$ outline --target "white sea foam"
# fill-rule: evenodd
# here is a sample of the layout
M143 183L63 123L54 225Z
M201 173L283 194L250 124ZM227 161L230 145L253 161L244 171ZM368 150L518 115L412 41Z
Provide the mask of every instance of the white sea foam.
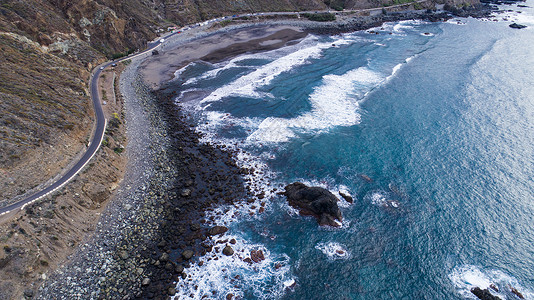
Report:
M510 289L513 288L520 292L526 299L534 299L534 293L531 291L522 287L516 279L499 270L482 270L478 267L473 265L464 265L454 268L453 271L449 274L449 278L456 288L459 294L466 298L475 299L479 299L470 292L472 288L477 287L484 289L489 289L492 294L501 298L502 299L517 299Z
M327 243L320 243L315 246L315 249L320 250L322 253L326 255L329 260L348 259L351 255L344 245L337 243L333 242L329 242Z
M339 187L337 193L333 191L334 195L339 195L339 191L340 192L346 195L353 197L348 187L344 185L339 185ZM341 207L345 208L350 207L351 203L347 202L343 197L339 197L341 201L338 202L338 206Z
M527 29L533 30L532 29L534 25L534 16L533 16L526 14L518 14L516 13L512 18L513 21L523 25L528 25Z
M174 72L174 79L178 79L180 76L182 74L191 66L195 63L191 63L193 64L189 64L182 68Z
M216 240L225 242L216 245L211 252L200 258L201 266L196 263L186 270L187 278L178 282L176 287L177 293L172 299L226 299L228 293L240 298L245 297L245 292L256 299L273 299L280 298L288 287L288 283L294 284L295 280L290 274L289 259L286 255L278 255L272 253L262 245L248 243L238 236L226 235ZM250 258L252 250L256 251L261 250L265 259L258 262L246 262L245 259ZM234 255L228 256L222 254L222 250L226 245L230 245L234 251ZM236 244L231 244L225 241L236 240Z
M246 67L237 63L250 59L256 58L259 56L250 54L248 55L242 55L232 59L226 62L216 65L215 69L204 72L202 75L188 79L183 85L191 85L197 83L198 81L213 78L219 75L223 71L239 67Z
M270 84L272 80L281 74L289 71L298 66L309 63L311 59L320 57L322 51L327 48L331 47L331 44L321 43L313 46L307 47L294 52L279 58L268 64L263 66L252 72L239 78L233 82L217 89L201 101L201 104L207 104L211 102L218 101L225 97L232 95L235 96L242 96L254 98L266 97L270 96L264 93L258 92L257 88Z
M386 208L399 208L401 204L400 203L399 201L391 199L391 195L387 192L380 190L381 191L376 191L369 194L365 197L366 199L370 200L373 205L380 206Z
M371 89L375 87L384 80L383 76L364 67L362 67L340 75L325 75L320 86L316 87L314 91L310 96L310 101L312 105L311 111L292 119L278 118L271 117L264 120L256 131L249 136L247 140L253 142L267 142L274 143L287 142L290 138L295 137L297 132L318 131L322 131L337 126L348 126L358 124L360 120L360 115L358 112L359 105L357 101L362 99Z

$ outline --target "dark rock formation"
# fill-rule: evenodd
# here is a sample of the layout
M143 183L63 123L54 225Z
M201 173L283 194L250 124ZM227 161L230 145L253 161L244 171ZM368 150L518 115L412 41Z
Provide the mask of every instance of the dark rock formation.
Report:
M208 230L208 234L211 236L218 235L218 234L222 234L228 231L228 228L223 226L214 226Z
M501 300L500 298L490 293L488 289L485 289L483 290L478 287L474 287L476 288L471 289L471 292L480 299L483 300Z
M285 187L284 195L287 196L290 205L300 210L300 215L310 215L315 217L320 225L327 225L337 227L341 225L336 221L342 222L342 216L337 204L338 198L326 189L318 187L309 187L304 184L299 182L296 182Z
M508 26L515 29L522 29L527 27L526 25L516 24L518 23L513 23Z
M352 204L354 201L352 197L351 196L340 191L339 192L340 196L347 201L347 202Z
M234 253L234 251L231 246L227 245L226 245L222 252L223 252L224 255L229 256L233 255Z
M265 260L264 254L262 250L251 250L250 255L251 260L256 263L258 263L264 260Z
M513 287L509 287L511 288L511 292L515 295L520 299L525 299L523 295L515 288Z

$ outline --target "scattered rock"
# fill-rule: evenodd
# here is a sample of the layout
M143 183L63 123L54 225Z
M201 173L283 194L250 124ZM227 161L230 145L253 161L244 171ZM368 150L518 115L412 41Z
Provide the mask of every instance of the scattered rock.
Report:
M342 220L341 212L337 204L338 200L330 191L320 187L309 187L304 184L299 182L295 182L285 187L284 195L286 195L291 206L299 209L301 215L310 215L315 217L320 225L327 225L337 227L339 227Z
M34 294L33 290L29 289L26 289L24 292L24 296L28 298L32 298L34 295Z
M227 294L226 299L226 300L230 300L234 299L234 295L230 293L231 294Z
M234 251L231 246L227 245L226 246L223 250L224 251L222 251L224 255L229 256L233 255L234 253Z
M472 288L471 291L475 296L482 300L501 300L500 298L491 294L488 289L485 289L483 290L478 287L474 287L476 288Z
M192 250L185 250L184 252L183 250L182 257L186 260L188 260L192 258L194 254Z
M183 189L181 193L182 198L183 197L187 197L191 196L191 190L189 189Z
M167 253L163 253L159 259L160 261L164 262L168 261L169 257L169 254Z
M373 179L368 176L364 174L360 174L360 177L366 181L370 183L373 182Z
M211 236L218 235L218 234L222 234L228 231L228 228L223 226L214 226L208 230L208 234Z
M508 26L515 29L522 29L527 27L526 25L516 24L518 23L513 23Z
M127 260L129 257L129 253L126 251L124 250L119 252L119 257L123 260Z
M146 286L150 284L150 279L145 277L142 281L142 286Z
M258 263L264 260L265 260L265 258L262 250L251 250L250 255L250 257L253 262Z
M350 195L346 194L341 191L339 191L340 196L347 201L347 202L352 204L354 201L353 199Z
M517 297L521 299L525 299L523 295L515 288L513 287L509 287L511 288L511 292L517 296Z

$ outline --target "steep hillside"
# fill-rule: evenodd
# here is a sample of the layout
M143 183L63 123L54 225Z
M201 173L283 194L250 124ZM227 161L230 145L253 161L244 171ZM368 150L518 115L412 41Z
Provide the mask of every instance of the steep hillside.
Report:
M86 146L92 127L92 107L88 95L89 72L94 66L110 57L143 47L147 41L155 38L155 29L159 26L160 18L153 8L140 1L100 1L84 0L80 1L54 0L47 1L33 0L18 1L8 0L0 5L0 93L0 206L6 205L8 201L56 175Z

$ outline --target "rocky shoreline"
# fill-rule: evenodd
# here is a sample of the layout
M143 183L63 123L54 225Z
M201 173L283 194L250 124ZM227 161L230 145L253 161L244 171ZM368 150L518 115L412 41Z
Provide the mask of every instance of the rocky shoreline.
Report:
M74 254L69 263L54 273L40 289L39 299L70 299L74 298L109 299L166 299L175 294L175 282L187 278L187 269L194 259L210 251L214 244L209 237L225 232L225 228L210 226L212 220L206 218L206 212L221 204L231 204L253 198L255 194L247 188L242 175L252 171L237 167L232 150L224 147L201 143L193 125L173 102L173 92L164 90L152 91L143 82L137 73L141 60L135 59L121 76L121 91L125 98L129 142L127 149L130 160L123 184L101 218L94 235ZM384 14L386 15L346 20L336 23L318 23L294 21L281 21L276 23L302 27L310 33L329 34L368 29L386 22L417 18L432 21L441 21L452 17L448 14L428 11ZM462 9L457 15L487 16L492 10L486 6L472 11ZM263 23L236 26L222 31L228 32L236 28L267 25Z
M94 237L81 246L79 251L69 259L70 263L54 273L39 291L39 299L72 299L72 296L95 299L131 299L136 298L165 299L174 294L174 283L186 275L184 271L192 257L205 254L213 245L205 242L209 236L219 234L221 229L203 225L210 220L202 220L204 211L220 203L230 204L237 200L246 199L249 194L240 175L247 171L238 168L230 152L220 147L200 143L192 125L181 115L177 107L173 104L171 95L153 94L141 81L135 73L137 67L134 62L121 76L121 89L127 101L127 119L129 143L128 152L130 163L122 186L98 224Z

